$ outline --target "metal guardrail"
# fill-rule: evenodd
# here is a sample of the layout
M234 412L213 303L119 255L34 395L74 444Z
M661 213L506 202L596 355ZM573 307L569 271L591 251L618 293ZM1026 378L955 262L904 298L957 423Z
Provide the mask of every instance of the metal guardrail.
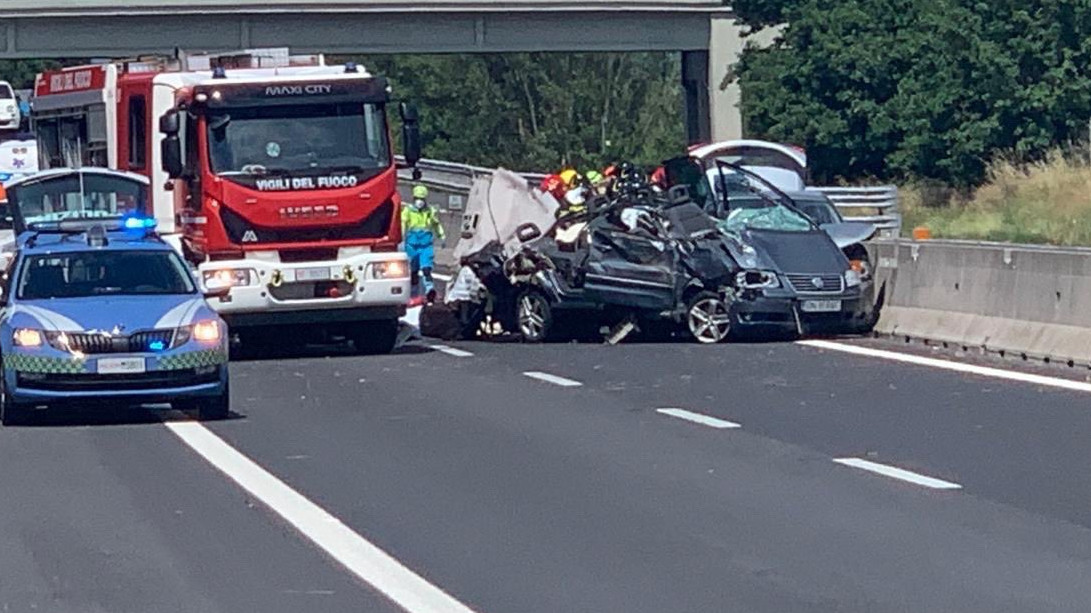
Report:
M893 186L873 187L809 187L808 189L824 193L847 220L875 223L883 237L895 237L900 233L901 217L898 211L898 189ZM491 175L492 169L440 160L425 159L419 162L418 167L422 174L421 182L430 187L456 193L468 194L475 177ZM539 173L517 172L528 180L528 184L536 185L547 175ZM404 170L401 176L403 180L410 180L410 171Z
M899 198L897 186L878 186L876 187L811 187L807 189L824 193L847 220L867 222L875 224L883 236L897 236L901 227L901 217L898 211ZM861 210L875 212L871 214L860 214Z

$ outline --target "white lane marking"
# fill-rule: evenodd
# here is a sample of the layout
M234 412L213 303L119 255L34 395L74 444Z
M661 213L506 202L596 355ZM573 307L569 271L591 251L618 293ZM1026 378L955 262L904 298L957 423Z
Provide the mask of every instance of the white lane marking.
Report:
M290 487L197 422L176 421L164 424L188 446L295 528L357 577L382 593L408 613L475 613L471 609L412 571L397 560L352 530L338 519Z
M433 273L433 277L442 281L447 282L452 281L452 276L450 275L434 272Z
M815 340L803 340L796 343L806 346L889 360L971 374L1082 392L1091 392L1091 383L1075 381L1059 378L975 365L884 350L874 349L827 341Z
M430 348L436 351L455 357L472 357L474 354L470 352L444 345L430 345Z
M950 490L963 488L960 484L942 480L892 466L872 462L857 458L838 458L833 460L836 463L912 483L933 489Z
M741 424L723 420L678 408L660 408L655 411L661 414L667 415L718 429L740 428Z
M542 372L534 371L523 372L525 376L560 386L565 387L577 387L582 386L582 383L577 381Z

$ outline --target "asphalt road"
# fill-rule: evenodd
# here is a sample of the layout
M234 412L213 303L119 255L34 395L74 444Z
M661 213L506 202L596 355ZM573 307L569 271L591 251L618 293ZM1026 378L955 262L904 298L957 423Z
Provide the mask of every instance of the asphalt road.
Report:
M410 611L454 611L455 604L480 613L884 612L1018 612L1091 610L1091 471L1087 470L1091 393L872 358L790 343L705 346L666 344L528 346L476 342L437 351L420 342L388 357L306 356L232 364L234 419L198 426L180 415L139 410L46 415L36 426L0 429L0 611L398 611L387 595L418 590L366 547L373 544L446 597L405 605ZM833 462L837 459L889 472L892 467L913 471L892 477Z

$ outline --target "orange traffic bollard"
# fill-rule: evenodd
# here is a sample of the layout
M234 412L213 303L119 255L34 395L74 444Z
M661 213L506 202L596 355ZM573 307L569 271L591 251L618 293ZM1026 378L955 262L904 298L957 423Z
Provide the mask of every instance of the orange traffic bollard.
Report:
M913 229L912 235L914 240L927 240L932 238L932 234L929 228L925 226L918 226Z

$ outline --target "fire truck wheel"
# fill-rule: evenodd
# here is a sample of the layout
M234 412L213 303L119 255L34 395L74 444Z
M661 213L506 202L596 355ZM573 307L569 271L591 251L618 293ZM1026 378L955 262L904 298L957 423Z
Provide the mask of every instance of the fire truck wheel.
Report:
M398 320L368 322L359 324L353 331L351 337L358 353L372 355L389 353L393 351L398 337Z

